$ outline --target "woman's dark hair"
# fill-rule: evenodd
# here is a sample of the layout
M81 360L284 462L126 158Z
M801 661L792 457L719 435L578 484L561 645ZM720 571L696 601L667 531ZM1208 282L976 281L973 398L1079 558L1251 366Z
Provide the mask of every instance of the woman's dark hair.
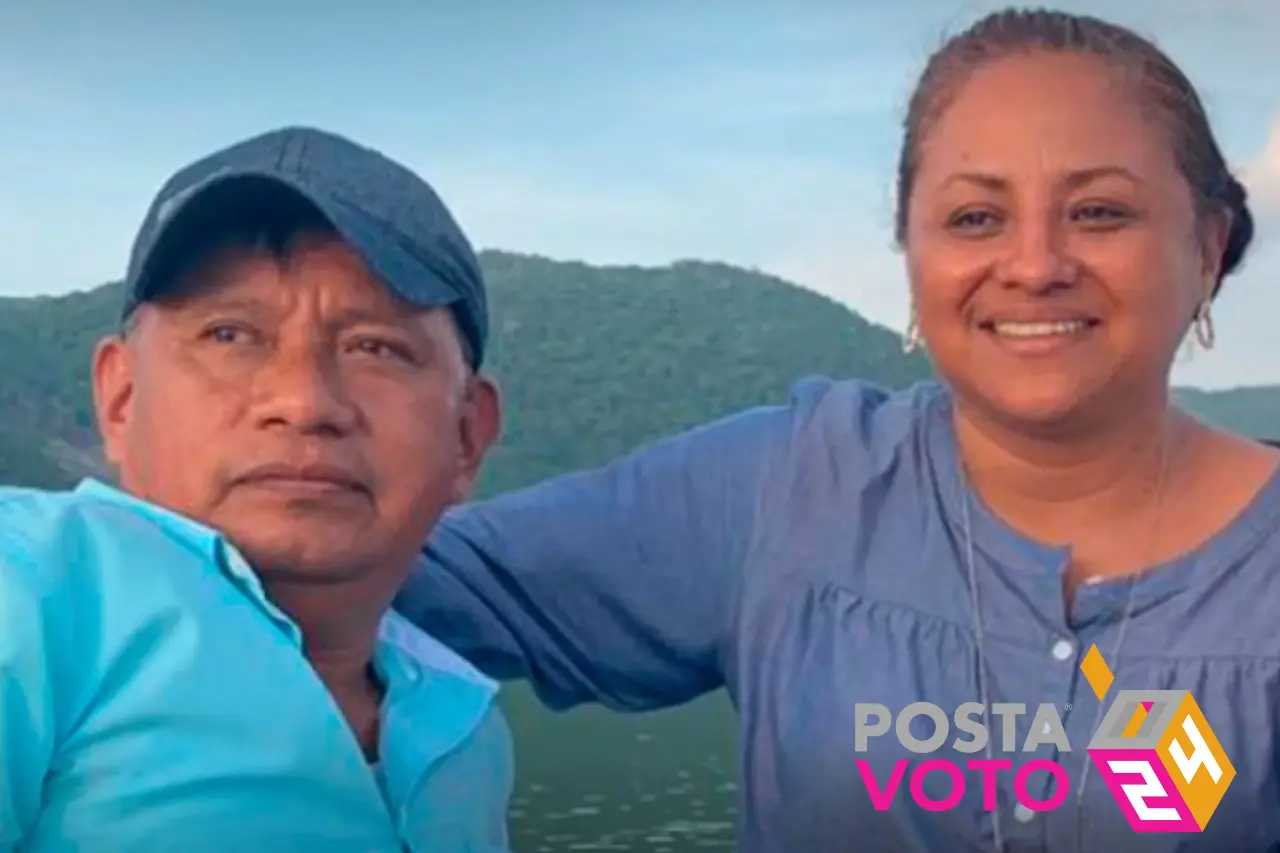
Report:
M1133 73L1146 102L1160 110L1168 124L1176 161L1192 191L1201 215L1227 210L1233 219L1214 296L1223 278L1238 269L1253 238L1254 224L1244 187L1231 172L1220 149L1197 90L1177 65L1150 41L1128 29L1096 18L1053 10L1012 8L990 14L947 42L929 59L909 102L897 175L896 237L900 244L905 243L910 195L918 168L922 141L968 76L980 67L1015 54L1039 51L1097 56Z

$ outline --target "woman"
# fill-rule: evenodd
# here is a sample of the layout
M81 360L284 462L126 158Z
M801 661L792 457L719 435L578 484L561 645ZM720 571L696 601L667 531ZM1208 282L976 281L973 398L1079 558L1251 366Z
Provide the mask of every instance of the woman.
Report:
M1253 230L1243 188L1228 170L1193 87L1167 57L1137 35L1099 20L1048 11L1003 11L982 20L931 58L910 104L898 184L898 235L907 257L915 314L908 340L925 344L945 382L894 393L856 382L806 382L787 406L751 411L650 447L600 470L569 476L457 512L426 548L426 563L398 602L404 613L500 677L528 677L549 705L597 701L625 710L669 706L726 685L741 715L741 849L750 853L845 851L1280 850L1280 794L1276 763L1280 650L1272 609L1280 599L1280 481L1275 450L1208 427L1170 405L1170 364L1187 335L1212 346L1211 302L1248 247ZM1136 832L1085 751L1118 689L1191 690L1237 775L1201 834ZM947 713L975 701L992 736L974 752L971 735L954 730L930 757L910 751L892 728L859 744L856 705L874 702L894 713L922 699ZM903 759L913 768L926 758L1009 760L995 776L994 809L984 808L984 775L966 770L962 799L940 812L913 803L910 774L884 811L872 804ZM1082 675L1081 665L1095 644L1116 679L1101 699ZM938 771L924 776L919 794L945 801L955 781ZM1033 758L1057 762L1069 783L1042 769L1014 780ZM905 733L927 739L934 725L919 717ZM1022 703L1027 713L1000 717L995 703ZM1169 801L1139 801L1149 816ZM1060 803L1039 812L1027 799Z

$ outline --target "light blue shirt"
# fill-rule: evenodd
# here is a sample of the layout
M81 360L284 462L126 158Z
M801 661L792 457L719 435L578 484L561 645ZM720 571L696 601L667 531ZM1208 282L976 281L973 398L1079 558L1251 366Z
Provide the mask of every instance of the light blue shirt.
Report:
M335 703L301 652L300 630L267 600L255 575L232 547L205 527L90 480L71 493L0 488L0 850L41 853L115 853L119 851L369 853L496 853L507 850L506 813L512 782L511 737L495 701L496 686L436 642L393 615L384 624L374 664L387 686L380 751L383 789Z
M742 853L991 853L994 815L984 809L982 780L969 773L963 799L951 810L931 812L912 802L906 778L889 810L875 810L856 763L863 758L883 785L899 761L921 761L891 736L876 738L866 754L856 751L855 705L876 702L896 712L921 699L951 711L981 696L967 553L971 541L986 630L991 702L1048 703L1060 709L1071 752L1044 741L1032 751L1001 754L1021 767L1034 758L1057 760L1077 784L1101 705L1079 666L1095 642L1116 675L1107 704L1120 689L1191 690L1237 773L1203 833L1134 832L1097 771L1088 778L1084 796L1045 813L1017 807L1012 771L999 774L996 796L1007 853L1277 853L1280 841L1280 476L1274 476L1233 522L1196 550L1133 578L1083 586L1068 606L1061 583L1071 550L1031 541L988 512L960 475L949 391L933 383L893 392L861 382L802 382L787 405L756 409L654 444L611 464L460 509L438 524L419 569L397 603L401 612L496 676L528 678L546 702L561 708L590 700L633 711L675 705L722 686L730 693L740 717L738 850ZM925 777L930 799L941 800L952 790L947 775ZM1047 799L1052 777L1041 771L1029 779L1036 799ZM964 765L974 756L946 747L934 756ZM1033 718L1016 717L1016 744L1025 744ZM1134 609L1120 641L1132 589ZM932 733L922 719L916 737Z

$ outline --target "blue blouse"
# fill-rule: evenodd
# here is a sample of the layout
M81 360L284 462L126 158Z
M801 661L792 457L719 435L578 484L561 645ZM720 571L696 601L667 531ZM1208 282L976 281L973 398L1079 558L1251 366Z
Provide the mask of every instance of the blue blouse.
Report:
M739 849L746 853L989 851L995 849L993 812L984 809L982 776L966 764L986 755L956 748L954 734L931 756L910 752L890 730L856 751L855 705L876 702L894 714L923 699L947 712L979 699L978 662L964 520L966 503L990 669L989 701L1024 704L1028 713L1009 718L1015 751L1001 752L1001 723L993 717L994 746L1012 768L996 775L995 803L1006 851L1129 851L1280 851L1280 776L1277 765L1280 689L1280 478L1274 476L1239 517L1204 546L1143 576L1082 586L1068 610L1061 582L1070 551L1029 541L988 512L960 479L949 392L934 383L894 392L857 382L811 381L798 385L788 405L753 410L655 444L600 469L574 474L453 512L437 530L397 605L402 613L497 678L528 678L545 702L557 709L589 701L628 711L671 706L725 686L740 714ZM1096 766L1079 801L1075 793L1101 709L1123 690L1165 690L1157 711L1189 690L1235 774L1202 832L1137 832ZM929 757L950 760L962 769L966 789L954 809L925 809L911 797L912 771ZM1017 801L1014 770L1043 759L1058 763L1071 782L1065 803L1041 812ZM1021 752L1041 702L1058 712L1068 745L1047 739ZM876 809L858 762L883 786L903 759L909 767L890 806ZM1101 700L1080 668L1095 643L1115 679ZM946 773L924 775L920 793L937 802L953 791ZM1026 794L1047 801L1056 789L1048 771L1028 775ZM1137 746L1170 730L1166 720L1134 729ZM1117 632L1129 604L1132 614L1117 658ZM926 737L932 725L921 717L909 732Z

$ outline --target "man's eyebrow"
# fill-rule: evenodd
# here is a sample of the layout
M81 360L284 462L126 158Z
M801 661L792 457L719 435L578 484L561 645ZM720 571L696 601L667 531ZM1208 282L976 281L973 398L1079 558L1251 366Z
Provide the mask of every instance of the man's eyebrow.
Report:
M262 313L268 306L264 300L241 294L193 291L191 292L174 294L167 299L163 297L156 300L158 305L183 314L194 314L205 315L222 311L233 311L251 313Z
M413 306L391 303L386 305L351 304L340 307L323 317L323 327L331 333L363 325L395 328L425 339L435 336L425 321L432 309L421 309ZM166 304L175 317L197 318L201 319L224 312L260 317L271 314L277 309L271 301L250 293L207 291L176 295Z
M348 326L362 324L374 324L419 325L426 312L422 310L394 304L388 307L373 307L358 305L345 306L328 319L333 326Z

